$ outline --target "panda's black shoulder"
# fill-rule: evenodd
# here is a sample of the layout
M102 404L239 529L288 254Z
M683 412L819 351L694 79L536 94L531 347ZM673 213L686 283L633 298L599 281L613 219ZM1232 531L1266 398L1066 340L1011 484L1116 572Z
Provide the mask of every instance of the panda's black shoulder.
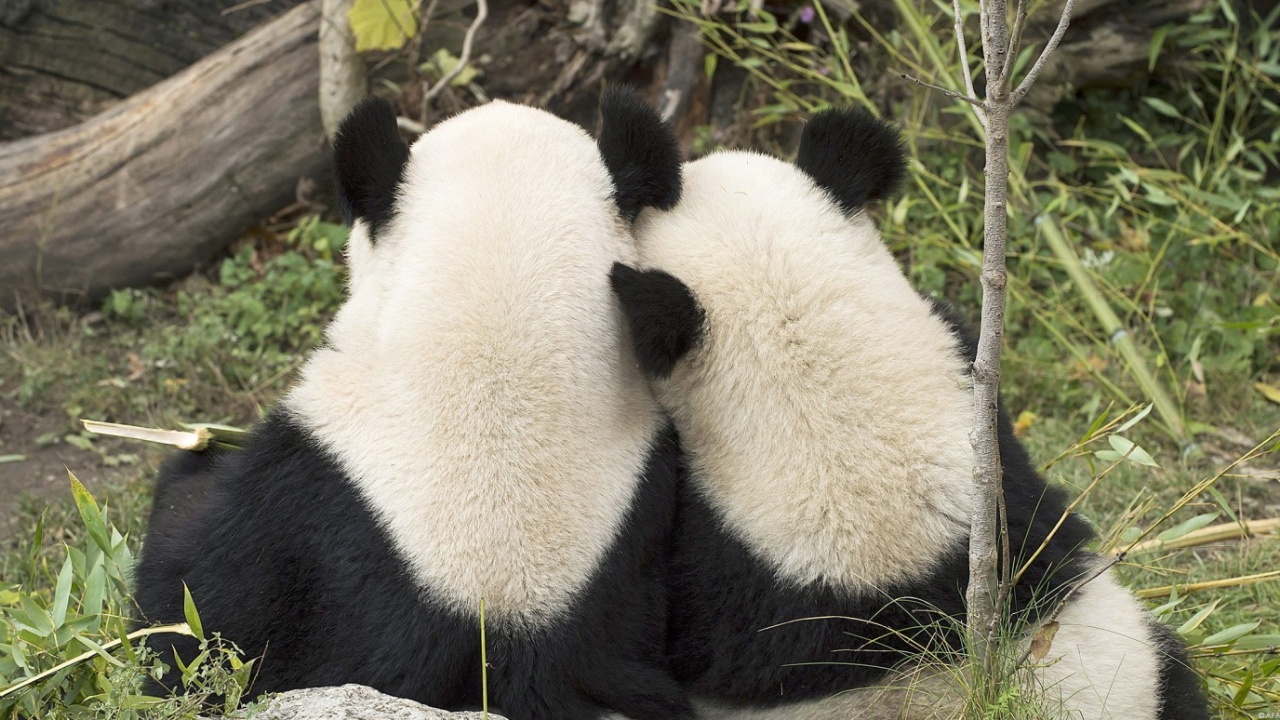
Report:
M930 306L932 314L942 320L951 332L959 341L963 359L970 364L976 359L978 340L978 334L974 326L960 310L946 300L932 296L922 292L921 296Z

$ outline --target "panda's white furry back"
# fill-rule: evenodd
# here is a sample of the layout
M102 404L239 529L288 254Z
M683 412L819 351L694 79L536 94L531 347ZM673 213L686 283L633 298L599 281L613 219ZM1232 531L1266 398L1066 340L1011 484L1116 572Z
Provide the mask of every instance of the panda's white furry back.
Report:
M632 95L613 91L604 98L599 145L580 128L540 110L498 102L464 112L432 129L409 150L400 141L389 103L366 101L345 121L334 144L340 193L353 218L350 296L303 369L301 380L239 451L174 459L162 476L138 575L138 605L151 623L182 620L182 583L189 585L206 627L237 643L259 662L253 693L354 682L451 710L480 707L480 602L485 601L490 704L508 717L589 720L620 712L636 720L687 717L690 707L667 670L662 643L665 619L660 581L674 498L676 441L636 366L608 277L613 262L635 260L629 224L641 206L671 206L680 188L675 142L654 112ZM175 642L189 661L193 647Z
M927 672L908 664L922 649L938 658L960 647L972 484L970 365L974 338L952 310L913 291L862 208L894 190L905 170L896 131L862 112L828 111L807 125L795 165L750 152L719 153L685 165L683 194L676 209L644 212L635 226L641 265L616 265L612 280L627 313L638 356L677 427L688 467L680 498L670 580L672 668L708 717L862 719L953 716L958 706L946 672ZM1203 697L1178 640L1107 574L1080 588L1063 609L1051 652L1034 675L1046 692L1045 715L1101 720L1198 720L1207 716ZM1083 549L1092 532L1078 516L1064 516L1068 500L1038 475L1002 411L999 433L1014 566L1032 560L1012 594L1013 611L1033 628L1101 560Z

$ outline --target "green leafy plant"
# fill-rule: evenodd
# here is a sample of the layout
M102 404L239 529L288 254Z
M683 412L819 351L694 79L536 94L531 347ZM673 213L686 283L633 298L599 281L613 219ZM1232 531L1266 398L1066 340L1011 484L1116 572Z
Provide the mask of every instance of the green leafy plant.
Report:
M186 595L187 623L132 630L128 626L133 615L129 579L134 559L128 538L110 522L107 507L100 507L76 477L70 475L71 495L84 532L79 543L65 545L61 563L50 563L41 551L45 544L43 515L36 525L20 582L0 589L0 697L0 717L72 718L76 717L145 718L193 718L215 697L222 698L226 711L237 707L249 680L252 663L242 661L237 650L217 637L205 638L190 594ZM139 639L167 634L194 635L200 642L199 654L181 668L185 692L171 698L149 697L141 691L146 677L159 677L166 669Z
M1280 370L1280 255L1273 239L1280 235L1280 191L1261 181L1280 153L1280 134L1273 121L1280 83L1280 43L1274 42L1278 12L1259 18L1247 36L1220 5L1213 5L1187 22L1161 31L1153 41L1152 57L1176 47L1186 59L1184 76L1132 96L1092 90L1086 101L1099 110L1081 118L1055 110L1053 125L1034 124L1015 114L1010 130L1010 247L1007 369L1010 398L1016 404L1043 404L1045 399L1085 420L1107 402L1157 401L1158 427L1182 444L1216 418L1197 418L1184 429L1183 416L1202 410L1203 391L1227 380ZM710 53L708 73L724 60L746 69L760 101L746 109L750 124L760 130L835 103L862 104L883 112L870 98L895 97L892 109L913 152L908 192L882 212L881 230L919 287L976 308L982 222L980 130L971 113L937 94L898 79L904 73L946 87L959 76L950 5L922 0L895 0L896 21L889 30L855 11L846 27L832 21L820 2L782 18L740 2L727 18L705 16L693 0L675 0L673 14L697 25ZM1029 221L1038 216L1055 217L1068 252L1056 251L1045 233ZM1034 48L1025 48L1016 62L1024 64Z

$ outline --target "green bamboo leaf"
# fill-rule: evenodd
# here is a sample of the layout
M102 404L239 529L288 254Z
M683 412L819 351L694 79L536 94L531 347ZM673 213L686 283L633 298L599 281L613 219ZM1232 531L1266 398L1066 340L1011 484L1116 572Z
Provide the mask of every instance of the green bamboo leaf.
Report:
M1220 515L1219 511L1195 516L1159 534L1156 538L1163 542L1167 542L1178 539L1196 530L1206 526L1216 520Z
M1249 695L1254 683L1255 676L1252 668L1248 668L1238 690L1232 698L1232 704L1238 708L1242 707Z
M184 615L187 623L192 631L194 637L202 641L206 640L197 610L189 589L184 581Z
M1178 628L1179 634L1185 636L1193 631L1201 625L1216 609L1221 599L1215 599L1213 602L1198 612L1190 619Z
M1147 451L1126 438L1114 434L1108 437L1109 443L1115 452L1132 462L1149 467L1160 467Z
M109 663L117 667L124 667L125 664L111 656L102 646L90 639L77 635L75 639L89 649L104 659Z
M106 553L110 552L111 547L105 523L100 509L95 500L75 475L68 470L74 502L88 532L97 545Z
M1143 97L1143 102L1160 114L1175 119L1181 118L1181 113L1172 105L1166 101L1153 97Z
M209 658L209 650L206 649L198 653L196 657L182 670L183 676L183 681L184 685L189 684L195 678L200 666Z
M106 594L106 581L104 568L100 565L92 569L85 581L85 591L80 612L89 615L98 615L102 612Z
M1148 403L1144 408L1131 418L1125 422L1114 431L1117 434L1122 433L1135 425L1146 417L1154 407L1154 403Z
M11 656L15 664L20 668L24 670L31 670L23 649L24 641L15 638L10 647Z
M1260 625L1260 621L1240 624L1213 634L1203 640L1200 645L1207 647L1226 645L1250 633Z
M137 656L127 632L124 628L120 628L117 633L116 637L120 642L120 646L124 651L126 659L130 664L138 664Z
M50 614L56 628L65 624L67 612L72 586L73 570L70 558L65 558L57 578Z
M47 637L53 635L55 631L55 626L49 613L32 596L23 596L20 600L20 609L10 610L10 617L19 627L40 637Z
M1238 640L1235 644L1235 648L1251 650L1280 647L1280 634L1261 634L1257 635L1249 635Z
M1148 72L1154 71L1158 58L1171 26L1165 25L1156 30L1149 44L1148 51Z

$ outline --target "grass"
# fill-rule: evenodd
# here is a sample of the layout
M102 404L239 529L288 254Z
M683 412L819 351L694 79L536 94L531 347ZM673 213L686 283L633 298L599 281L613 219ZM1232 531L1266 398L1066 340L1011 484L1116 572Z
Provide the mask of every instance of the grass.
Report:
M253 666L215 636L202 639L201 653L184 667L185 694L164 700L143 695L142 680L161 673L154 658L126 634L133 612L127 571L143 534L156 464L165 453L151 446L113 444L80 430L81 417L171 428L193 419L250 424L276 399L310 347L319 342L324 325L342 297L345 271L332 258L345 239L345 228L306 217L289 233L263 233L246 241L210 275L197 275L165 290L124 290L107 297L100 312L80 315L51 307L1 319L0 351L14 362L0 363L0 411L49 421L44 436L17 438L39 454L65 447L75 452L55 457L91 480L105 503L101 509L86 491L27 497L18 503L14 533L0 533L0 649L0 717L193 718L215 706L236 707ZM42 679L30 688L6 694L5 689L38 676ZM110 478L104 481L84 473L89 467Z
M1030 449L1052 479L1083 495L1080 507L1108 544L1186 533L1198 524L1280 516L1279 460L1274 453L1231 465L1280 428L1280 408L1264 390L1280 386L1280 192L1264 178L1278 173L1279 9L1247 35L1217 7L1157 34L1150 56L1181 53L1176 74L1143 90L1084 92L1082 101L1041 110L1043 123L1015 115L1011 138L1010 305L1003 362L1005 397ZM218 267L162 290L128 290L111 295L96 314L43 309L26 318L0 318L0 405L48 421L32 446L68 447L67 464L90 482L86 467L113 479L94 487L119 535L108 548L133 553L144 526L157 451L105 442L80 432L79 417L169 427L186 420L250 424L281 393L342 296L343 268L333 260L345 237L340 227L312 218L247 239ZM856 14L842 24L814 4L812 21L769 15L704 18L692 2L677 0L674 14L699 26L709 49L708 72L735 63L751 75L742 97L742 126L729 134L778 151L779 128L828 103L868 103L900 120L914 159L906 193L879 213L884 235L917 285L975 311L981 234L981 132L966 109L896 78L900 71L946 86L958 83L948 8L920 0L898 0L892 33ZM1280 702L1280 583L1259 581L1148 600L1191 643L1220 717L1260 720ZM0 666L0 686L90 647L66 632L21 636L11 622L24 597L42 612L56 610L65 558L94 553L83 506L67 491L50 500L30 499L18 509L17 532L0 540L0 648L28 642L31 669ZM1242 577L1280 568L1280 539L1271 536L1126 557L1117 572L1138 590ZM183 717L194 706L127 706L148 666L145 658L119 666L99 655L88 666L45 686L41 709L74 716L92 698L114 698L120 717ZM196 698L226 690L241 667L226 648L211 646L213 661L191 673ZM129 598L122 587L96 629L83 637L100 645L118 637ZM968 708L967 718L1008 718L1021 712L1022 697L1012 690ZM1121 409L1146 407L1157 387L1172 405L1121 431ZM83 603L93 563L72 564L71 594ZM1117 321L1133 341L1128 352L1111 343ZM1035 218L1050 217L1066 242L1047 236ZM1182 504L1187 490L1216 477L1215 483ZM0 699L0 719L19 710Z

